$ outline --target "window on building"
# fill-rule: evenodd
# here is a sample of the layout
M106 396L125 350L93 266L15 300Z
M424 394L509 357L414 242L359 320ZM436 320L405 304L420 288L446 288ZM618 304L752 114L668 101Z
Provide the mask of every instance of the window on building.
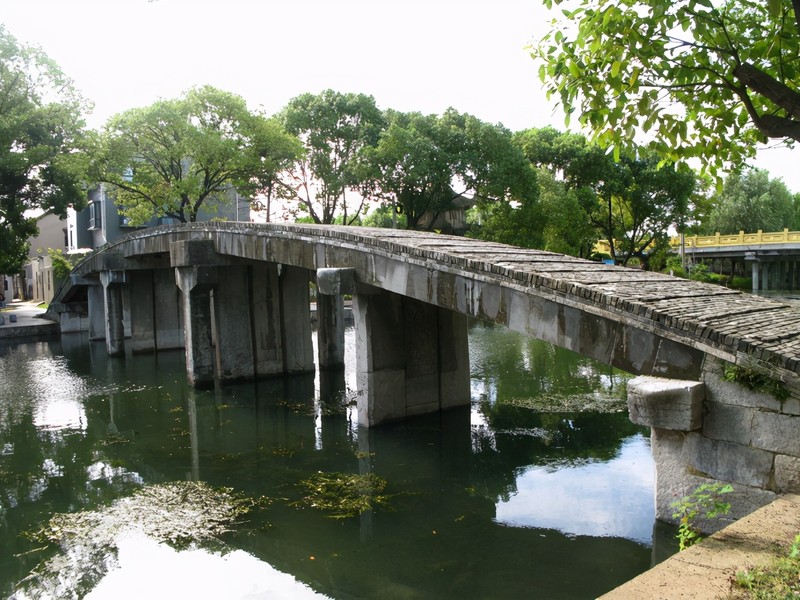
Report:
M102 225L102 205L101 201L95 200L97 201L92 201L89 205L90 216L89 221L89 229L91 230L100 229Z

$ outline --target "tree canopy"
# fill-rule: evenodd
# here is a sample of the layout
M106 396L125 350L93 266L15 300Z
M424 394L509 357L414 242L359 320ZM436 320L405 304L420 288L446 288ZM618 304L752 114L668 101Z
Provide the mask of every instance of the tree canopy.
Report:
M376 144L384 123L383 114L377 107L373 97L364 94L342 93L326 89L319 94L306 93L291 100L278 117L287 130L302 140L305 151L284 174L281 197L299 204L300 211L308 214L315 223L331 224L338 217L346 225L356 221L364 210L365 197L361 192L363 176L359 166L359 159L365 149Z
M277 172L301 153L299 141L285 132L277 121L249 111L242 97L208 86L190 90L178 99L159 101L148 107L132 109L111 118L97 141L91 171L94 181L112 184L119 210L132 224L141 225L157 217L170 217L182 222L195 222L201 208L212 214L222 203L229 202L232 190L248 195L267 186Z
M587 256L585 246L589 236L586 223L594 229L596 237L615 241L611 248L612 258L625 264L634 256L646 262L648 255L666 243L670 226L681 230L690 216L690 206L696 185L696 175L687 168L679 169L670 164L661 166L659 157L645 151L633 156L623 155L616 160L597 145L576 134L555 132L551 127L519 133L516 140L532 164L546 170L552 179L549 185L544 215L547 219L545 231L552 244L556 235L570 241L566 248L580 247L581 255Z
M766 231L780 231L785 228L796 229L800 224L796 220L796 209L800 199L800 194L794 197L781 179L770 179L766 171L752 168L732 173L726 179L721 191L712 198L712 208L703 226L704 232L708 234L720 233L725 234L734 234L740 231L755 232L759 230Z
M0 273L15 273L21 270L27 259L30 238L37 234L36 216L49 212L64 218L69 205L81 208L83 201L83 155L80 151L84 140L83 114L87 108L86 103L57 65L39 49L22 45L0 25L0 228Z
M531 52L540 64L540 75L550 96L557 96L568 117L574 114L602 146L613 146L620 157L640 133L652 140L652 145L659 155L672 161L695 157L713 174L754 155L757 143L772 138L789 142L800 141L800 92L797 85L800 72L800 0L675 0L579 0L575 8L564 8L562 18ZM544 0L548 7L562 4L562 0Z
M519 149L513 145L511 132L501 126L486 123L471 115L459 113L451 107L442 116L387 111L388 126L381 135L377 145L366 153L366 168L371 176L371 193L406 217L409 229L431 228L439 214L453 208L456 201L463 198L486 207L507 205L509 201L527 199L535 203L537 190L535 175Z

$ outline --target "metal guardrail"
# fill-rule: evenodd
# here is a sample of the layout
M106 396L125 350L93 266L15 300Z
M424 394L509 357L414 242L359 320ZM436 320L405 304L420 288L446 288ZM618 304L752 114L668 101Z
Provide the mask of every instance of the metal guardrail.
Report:
M781 232L764 232L760 230L756 233L746 233L742 230L737 234L728 234L722 235L718 233L711 236L685 236L684 240L685 248L689 249L694 248L725 247L752 245L791 243L800 244L800 231L791 231L785 229ZM679 248L681 244L680 235L670 239L670 245L674 248Z

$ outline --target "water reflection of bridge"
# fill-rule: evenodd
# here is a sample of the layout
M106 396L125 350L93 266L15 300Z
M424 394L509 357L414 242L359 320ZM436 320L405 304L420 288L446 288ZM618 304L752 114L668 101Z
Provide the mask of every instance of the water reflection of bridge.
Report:
M689 260L713 263L715 272L752 277L752 290L800 290L800 232L785 229L781 232L766 232L746 233L742 230L737 234L702 236L685 236L682 242L680 236L672 239L671 244L674 250L679 252L683 251Z

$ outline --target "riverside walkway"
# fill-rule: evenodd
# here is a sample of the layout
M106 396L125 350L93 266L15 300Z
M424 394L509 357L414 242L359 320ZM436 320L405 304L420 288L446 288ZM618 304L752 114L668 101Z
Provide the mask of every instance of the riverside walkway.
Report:
M23 338L54 337L60 335L58 324L46 319L42 318L46 310L34 302L20 301L6 302L4 309L0 309L0 316L2 320L0 327L0 342L18 340Z

